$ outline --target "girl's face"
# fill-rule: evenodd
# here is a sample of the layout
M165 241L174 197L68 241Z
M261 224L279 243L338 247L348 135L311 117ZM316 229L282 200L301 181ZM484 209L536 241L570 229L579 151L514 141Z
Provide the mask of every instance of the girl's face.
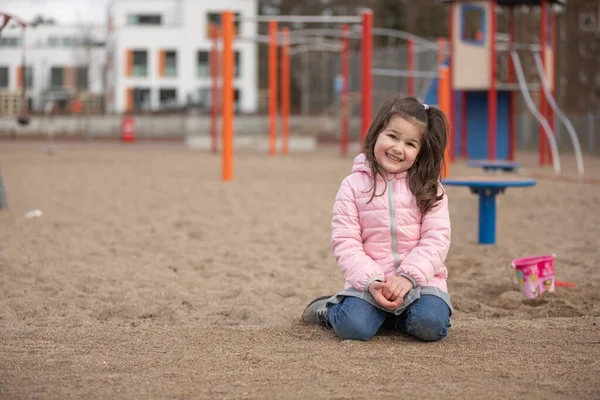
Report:
M386 171L393 174L407 171L414 163L420 149L421 139L420 129L414 124L399 116L395 115L390 118L388 125L378 135L374 148L374 152L375 158L379 165Z

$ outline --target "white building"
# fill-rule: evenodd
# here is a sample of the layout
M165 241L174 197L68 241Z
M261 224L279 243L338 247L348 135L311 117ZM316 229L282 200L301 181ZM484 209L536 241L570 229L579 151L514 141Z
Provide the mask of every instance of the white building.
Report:
M106 106L108 112L121 112L164 109L171 107L181 107L191 104L198 105L202 108L209 108L211 88L210 55L212 44L209 32L210 23L220 24L220 13L229 9L242 18L255 17L257 12L257 0L114 0L109 7L108 26L106 86ZM254 112L257 106L257 45L249 41L237 41L233 44L236 55L236 76L234 81L236 108L242 112ZM255 21L236 22L237 35L244 37L254 37L257 33Z
M58 101L58 107L69 108L72 100L78 95L82 100L90 94L102 95L103 91L103 68L105 61L104 39L106 35L106 28L97 26L71 26L49 25L28 26L25 31L23 48L23 29L10 22L0 34L0 98L0 114L13 114L14 110L6 106L7 100L21 94L23 84L26 89L26 97L32 110L43 110L46 100L53 99ZM23 70L23 57L25 61L25 69Z

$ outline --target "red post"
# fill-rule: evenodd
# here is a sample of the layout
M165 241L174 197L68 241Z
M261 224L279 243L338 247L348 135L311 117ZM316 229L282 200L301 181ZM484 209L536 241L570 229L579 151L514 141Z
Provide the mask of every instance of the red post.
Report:
M456 123L455 125L456 114L455 93L453 85L453 73L454 61L453 57L454 51L454 7L450 6L448 14L449 39L448 44L449 55L448 60L448 82L450 95L449 102L449 113L448 117L449 121L449 130L448 147L449 161L454 163L456 155L455 137L456 133L455 129Z
M490 88L488 92L488 127L489 133L488 138L489 142L488 153L488 157L491 161L496 159L497 108L496 72L497 53L496 44L496 29L497 17L495 9L496 9L496 0L490 0L490 33L489 37L491 50L490 55Z
M552 58L547 60L552 67L553 75L552 79L555 79L556 73L556 14L550 9L547 11L550 15L550 23L548 35L550 35L550 44L552 52ZM553 133L555 131L555 118L554 111L550 107L548 113L549 123ZM548 163L552 165L553 161L552 152L550 151L549 142L547 147L548 157ZM549 82L551 86L551 93L553 98L555 98L555 82Z
M269 33L270 39L268 51L268 57L269 65L268 69L269 79L269 153L273 157L276 153L276 143L277 135L276 131L277 119L277 44L277 33L278 25L276 21L269 21Z
M226 11L222 13L221 22L222 36L223 34L222 77L223 82L222 89L222 116L223 120L222 149L222 181L233 181L233 126L234 118L233 101L234 57L233 48L234 26L234 17L232 11Z
M211 24L210 30L212 41L212 46L210 56L211 78L211 122L210 126L211 142L211 152L216 154L217 150L218 110L218 77L219 73L218 68L218 28L213 24Z
M461 156L464 160L468 158L468 150L467 146L468 138L467 112L467 92L463 90L461 93L461 101L462 105L461 110L461 152Z
M373 54L372 41L373 13L369 10L363 12L362 19L363 30L362 43L362 69L361 73L362 77L362 85L361 89L362 93L362 108L361 141L361 147L365 138L372 119L372 58Z
M290 71L289 48L289 28L282 28L283 40L283 44L281 56L282 60L281 70L282 74L281 81L281 103L282 125L282 154L288 154L289 147L288 143L289 139L289 122L290 100Z
M134 117L127 116L122 118L121 125L121 140L125 142L135 142L135 126Z
M415 70L414 59L415 52L414 45L414 41L411 37L407 41L407 67L408 71L412 74ZM414 77L410 74L407 79L407 91L409 96L415 96L415 86Z
M544 0L540 0L541 16L540 33L541 58L544 72L545 74L545 49L547 37L547 12L546 3ZM540 123L539 130L539 161L540 165L544 165L546 162L546 152L547 142L543 127ZM543 118L547 118L546 103L546 99L544 91L540 89L539 93L540 97L540 112Z
M509 128L509 152L508 157L510 161L515 161L515 144L516 140L515 121L515 116L516 94L514 91L510 91L509 98L509 118L508 122ZM511 45L515 42L516 30L514 7L510 7L509 14L509 45ZM511 57L508 60L508 79L510 84L516 83L516 79L514 65Z
M341 69L341 75L343 80L343 84L341 94L341 155L346 157L348 153L349 131L349 50L350 52L349 43L349 27L346 23L342 28L343 35L342 40Z

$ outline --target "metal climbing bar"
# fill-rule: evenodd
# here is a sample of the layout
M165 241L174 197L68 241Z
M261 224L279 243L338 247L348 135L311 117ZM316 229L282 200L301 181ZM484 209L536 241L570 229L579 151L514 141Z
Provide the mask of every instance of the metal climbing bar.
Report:
M580 144L573 125L558 106L551 92L549 84L545 73L540 54L534 51L534 58L539 76L541 81L543 90L548 101L553 110L556 114L567 130L570 136L573 145L576 158L577 168L580 175L584 175L584 167L582 154Z
M528 89L526 80L520 60L519 56L516 50L512 49L509 53L511 56L521 92L528 107L533 114L542 126L550 145L551 151L552 151L554 172L560 175L561 169L557 146L553 132L548 122L541 114L534 104Z

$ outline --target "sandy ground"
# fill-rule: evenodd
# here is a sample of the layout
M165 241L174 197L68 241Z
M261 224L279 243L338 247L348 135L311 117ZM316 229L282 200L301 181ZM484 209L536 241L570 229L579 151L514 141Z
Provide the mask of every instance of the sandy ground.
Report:
M600 399L600 185L540 179L534 188L508 190L499 200L497 246L477 246L477 199L466 188L447 187L453 224L453 243L448 259L450 291L456 310L449 336L442 343L421 343L400 334L386 332L369 342L340 341L327 329L301 324L301 311L313 297L338 291L344 282L330 250L330 222L333 200L342 178L350 172L351 158L340 158L334 150L272 158L256 153L236 154L234 182L220 182L220 157L187 150L179 145L59 145L56 155L45 154L43 144L12 145L0 143L0 168L10 208L0 212L0 399L264 398L347 399L382 397L457 398ZM578 284L576 288L563 288L534 300L526 300L511 284L509 263L515 258L556 252L557 278ZM585 163L590 177L600 177L600 159L588 158ZM479 174L459 163L452 168L452 175ZM530 172L535 172L535 157L522 155ZM40 218L24 218L25 212L36 209L43 210ZM567 156L562 163L575 165Z

